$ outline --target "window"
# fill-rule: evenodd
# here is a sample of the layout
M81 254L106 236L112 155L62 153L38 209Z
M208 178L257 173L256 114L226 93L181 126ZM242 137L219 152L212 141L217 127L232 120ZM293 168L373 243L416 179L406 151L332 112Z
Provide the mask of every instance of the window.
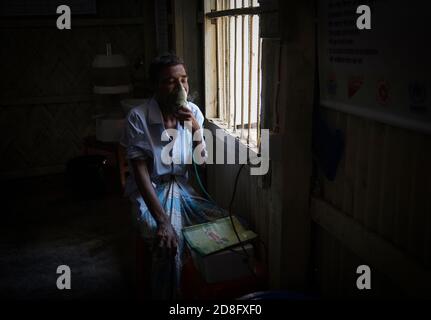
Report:
M205 88L207 107L207 117L216 119L218 124L250 146L259 148L260 142L261 89L261 40L259 36L259 5L257 0L207 0L205 6Z

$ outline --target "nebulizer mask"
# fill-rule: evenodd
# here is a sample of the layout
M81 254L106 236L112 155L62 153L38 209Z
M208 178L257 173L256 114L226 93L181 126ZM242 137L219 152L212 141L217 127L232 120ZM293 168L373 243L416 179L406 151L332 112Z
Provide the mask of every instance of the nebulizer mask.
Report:
M174 90L168 95L167 100L167 107L170 108L171 113L175 113L179 108L188 106L187 105L187 95L186 91L184 87L181 83L178 83Z

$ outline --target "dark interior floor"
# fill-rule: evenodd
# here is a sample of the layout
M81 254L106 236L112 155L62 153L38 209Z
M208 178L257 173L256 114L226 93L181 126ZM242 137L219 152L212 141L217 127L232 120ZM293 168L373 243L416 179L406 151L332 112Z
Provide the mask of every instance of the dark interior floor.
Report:
M133 297L134 290L133 285L133 231L130 219L129 199L123 197L120 192L111 192L98 198L84 199L72 193L64 186L64 175L49 176L3 182L0 191L2 195L0 234L0 297L11 299L93 299L105 298L126 299ZM56 283L58 275L56 271L58 266L63 264L71 267L71 290L57 290Z

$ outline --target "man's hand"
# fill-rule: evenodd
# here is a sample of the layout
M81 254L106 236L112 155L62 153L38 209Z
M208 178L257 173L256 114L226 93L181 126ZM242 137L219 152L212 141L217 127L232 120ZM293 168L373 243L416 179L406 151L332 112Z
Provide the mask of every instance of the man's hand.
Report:
M159 223L157 228L156 235L158 240L158 244L161 248L165 247L175 253L177 252L178 240L177 234L176 233L170 222L161 222L163 223Z
M150 212L158 226L156 231L157 243L160 247L166 247L176 253L177 249L178 239L176 233L168 219L162 206L157 196L151 181L146 162L145 160L137 159L132 159L131 162L135 175L136 182L139 189L144 200L147 205Z
M198 122L194 116L192 112L192 111L187 108L182 106L182 107L179 108L175 114L175 116L178 120L183 121L190 121L192 125L192 133L193 133L201 128Z

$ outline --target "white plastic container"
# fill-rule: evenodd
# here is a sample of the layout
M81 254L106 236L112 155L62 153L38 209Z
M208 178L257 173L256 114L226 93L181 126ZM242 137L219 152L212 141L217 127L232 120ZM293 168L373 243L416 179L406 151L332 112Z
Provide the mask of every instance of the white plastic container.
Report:
M249 260L247 263L247 258L241 246L234 247L228 250L224 250L220 252L206 256L202 256L194 250L191 250L194 263L197 268L207 283L213 283L231 280L252 275L251 267L253 269L254 259L254 252L252 244L245 244L244 247L249 255Z

